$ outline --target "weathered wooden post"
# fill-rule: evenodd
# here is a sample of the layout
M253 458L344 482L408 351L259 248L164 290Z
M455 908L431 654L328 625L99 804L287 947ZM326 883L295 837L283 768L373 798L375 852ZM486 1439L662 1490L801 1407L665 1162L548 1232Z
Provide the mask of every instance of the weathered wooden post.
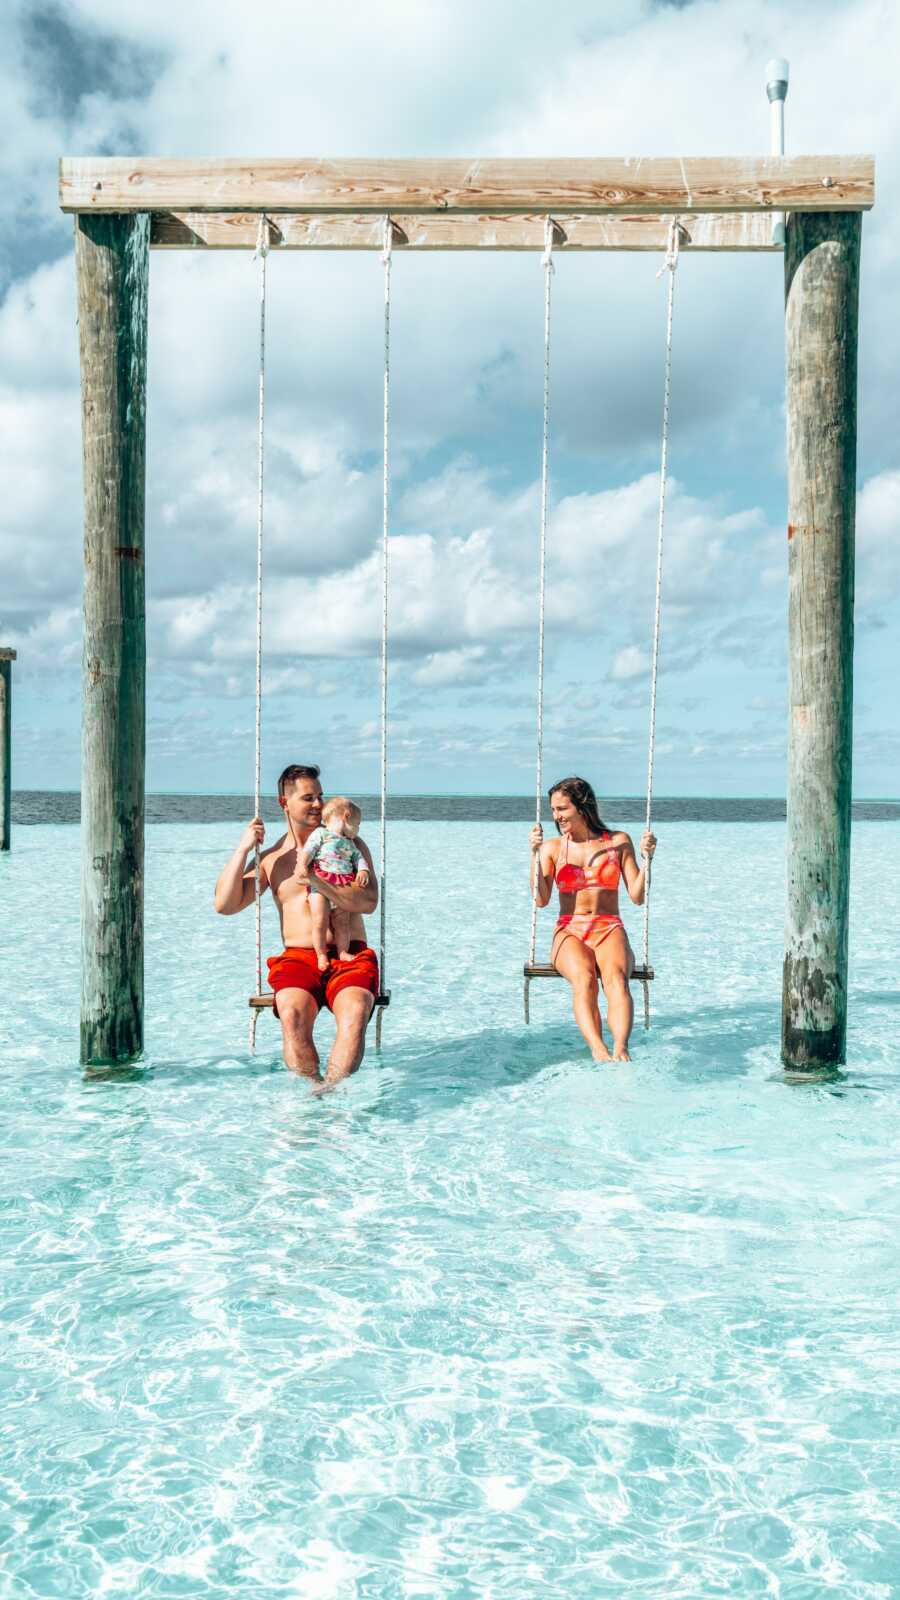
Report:
M147 308L149 265L149 215L79 215L75 226L81 363L85 523L82 769L82 957L81 1058L84 1063L125 1061L140 1053L143 1043L143 913L145 686L144 519Z
M861 218L859 213L794 213L788 221L785 253L789 558L789 693L786 938L783 977L782 1058L787 1066L802 1069L844 1061L846 1038L851 793L858 301Z
M11 662L16 659L16 651L9 648L0 648L0 850L9 851L11 844Z

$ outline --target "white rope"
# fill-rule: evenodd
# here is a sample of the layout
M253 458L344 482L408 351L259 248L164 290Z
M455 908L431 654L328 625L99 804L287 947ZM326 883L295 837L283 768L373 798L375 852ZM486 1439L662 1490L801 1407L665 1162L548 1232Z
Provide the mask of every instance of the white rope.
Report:
M661 615L661 597L670 403L674 289L680 242L680 226L676 218L670 224L665 260L657 275L668 274L664 393L662 430L653 644L652 649L645 832L649 832L651 827L658 669ZM649 930L651 858L644 855L645 876L643 930L643 966L649 966ZM645 979L643 985L645 1029L650 1027L649 984Z
M545 246L542 258L544 273L544 372L540 518L537 701L535 804L535 825L541 824L543 776L543 729L546 560L549 499L550 374L551 334L551 282L554 269L552 257L554 238L554 223L548 215L545 220ZM537 886L540 863L540 853L533 856L532 879L532 894L529 965L535 964L537 927ZM526 979L525 1006L528 1021L528 984Z
M385 216L384 223L382 259L384 271L384 351L383 406L382 578L381 695L380 828L380 877L379 894L380 916L380 991L385 993L386 925L386 819L387 763L388 616L390 451L390 342L391 278L393 226L390 216ZM376 1019L376 1048L381 1044L382 1010L379 1006Z
M266 266L269 247L269 226L267 217L263 214L260 218L255 258L260 262L260 334L257 455L258 477L257 522L255 731L255 764L254 817L260 816L261 798L262 653L262 591L263 569L265 376L266 330ZM256 975L256 995L262 993L262 944L260 850L257 842L254 851ZM249 1032L250 1052L254 1052L258 1012L252 1008Z

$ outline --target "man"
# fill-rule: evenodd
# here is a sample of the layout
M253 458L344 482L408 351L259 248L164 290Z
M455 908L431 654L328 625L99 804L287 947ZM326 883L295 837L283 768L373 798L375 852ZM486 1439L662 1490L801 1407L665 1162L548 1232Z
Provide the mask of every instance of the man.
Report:
M362 915L376 910L378 891L371 854L362 839L355 841L369 867L369 885L336 886L317 876L318 888L336 907L350 913L350 960L333 960L326 971L320 973L313 944L307 888L294 879L299 853L322 817L322 793L317 766L288 765L278 780L278 799L287 823L287 832L260 857L260 893L269 887L277 904L285 949L283 955L269 959L269 980L275 992L275 1010L282 1027L285 1064L293 1071L320 1082L319 1059L313 1040L313 1027L321 1005L326 1004L336 1017L337 1033L325 1072L325 1085L331 1087L357 1070L364 1054L366 1029L379 989L378 960L367 943ZM218 913L231 916L255 903L255 870L247 867L248 853L263 843L266 828L258 816L248 825L235 852L216 882L215 906Z

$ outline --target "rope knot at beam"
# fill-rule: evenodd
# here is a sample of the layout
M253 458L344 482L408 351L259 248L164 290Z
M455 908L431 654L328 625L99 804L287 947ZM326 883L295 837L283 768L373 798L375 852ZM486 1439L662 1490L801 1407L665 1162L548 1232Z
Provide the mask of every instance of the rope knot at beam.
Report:
M552 218L548 215L545 219L544 240L544 250L542 258L542 264L547 271L551 273L555 270L552 257L556 234L556 228Z
M664 261L656 275L658 279L667 270L672 273L677 269L679 253L681 246L690 244L690 236L677 217L671 220L669 227Z
M271 229L268 217L264 212L260 217L259 221L256 248L253 259L263 259L268 253L271 246Z

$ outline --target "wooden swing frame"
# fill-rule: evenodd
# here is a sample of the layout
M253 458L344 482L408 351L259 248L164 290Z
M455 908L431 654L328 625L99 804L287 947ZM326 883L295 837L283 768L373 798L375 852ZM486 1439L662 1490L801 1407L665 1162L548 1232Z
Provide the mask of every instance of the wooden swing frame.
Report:
M671 221L678 220L682 252L784 253L786 287L791 689L788 819L789 890L782 1029L783 1059L796 1066L843 1058L846 1018L858 289L860 214L874 205L874 159L867 155L772 157L405 160L65 158L60 162L59 206L75 216L82 396L85 511L82 834L83 865L81 1058L90 1064L133 1059L143 1049L143 851L145 747L144 520L146 421L147 300L150 250L255 250L261 213L269 222L270 250L383 250L385 217L391 221L392 250L540 251L551 218L556 252L665 251ZM789 218L785 247L773 235L773 220ZM553 967L534 965L526 977L558 976ZM800 586L820 599L799 605ZM250 1005L265 1010L271 997L255 996Z

